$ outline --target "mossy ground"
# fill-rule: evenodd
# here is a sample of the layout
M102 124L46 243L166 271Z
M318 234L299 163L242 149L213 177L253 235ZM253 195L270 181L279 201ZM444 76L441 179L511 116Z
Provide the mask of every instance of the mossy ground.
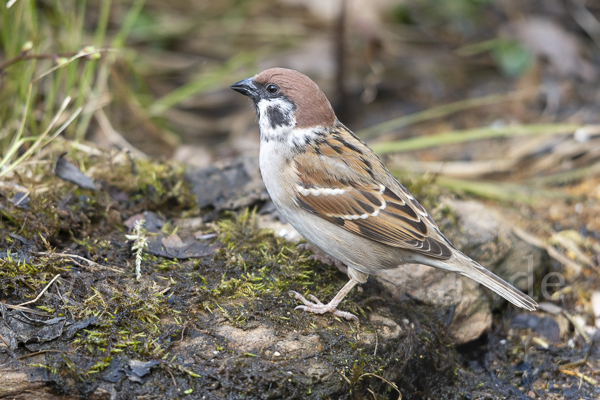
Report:
M141 211L154 211L167 219L200 216L180 166L130 159L123 153L90 155L72 150L68 157L100 185L98 192L83 190L52 175L50 163L38 163L14 181L31 191L26 207L16 206L9 201L14 191L2 189L2 222L0 246L8 251L0 261L0 295L7 304L15 305L35 298L57 273L61 276L32 307L50 317L66 317L68 324L83 321L89 323L72 337L35 345L40 354L29 356L32 347L19 346L8 358L17 368L35 367L58 394L91 394L106 381L106 376L131 360L160 361L144 385L123 379L119 385L122 393L170 398L184 395L193 398L339 398L394 397L395 391L383 379L399 384L407 399L413 397L406 392L440 393L453 384L455 364L454 354L431 309L415 313L414 306L388 306L374 285L367 285L362 293L353 292L343 304L343 308L360 316L362 324L349 323L329 316L316 316L292 310L296 302L286 293L290 290L315 294L324 299L331 298L347 280L338 270L309 259L309 255L267 230L256 229L254 210L225 213L202 228L204 233L216 233L220 248L211 256L181 262L143 254L141 280L134 279L135 255L125 237L127 230L122 221ZM318 356L339 375L327 382L315 383L301 372L302 356L283 357L276 362L266 356L235 350L216 333L216 322L247 330L265 326L281 335L291 332L318 335L324 349ZM366 316L375 310L401 323L403 319L413 324L391 343L374 345L362 343L361 337L375 330ZM197 332L208 333L221 355L214 361L192 354L193 363L172 351L174 346ZM180 235L189 234L168 223L161 229L167 235L177 230Z
M87 153L71 150L69 158L96 180L100 188L97 192L82 190L53 176L51 162L38 162L13 177L13 182L31 192L25 208L10 202L15 190L3 188L0 192L0 248L7 249L0 260L0 299L9 306L35 299L57 274L61 275L40 299L26 307L45 314L37 319L66 318L67 324L86 323L71 336L63 335L48 342L20 344L14 351L4 352L2 362L17 370L28 370L49 384L54 394L72 396L100 396L111 386L121 397L224 399L228 398L397 399L398 395L392 384L397 385L404 399L462 399L466 393L497 393L501 396L519 396L532 380L521 371L538 362L544 354L530 350L517 334L509 338L511 345L495 347L493 352L484 352L485 365L493 365L498 374L470 366L469 361L457 352L447 334L447 310L436 309L408 301L394 304L372 280L350 294L340 307L359 316L360 324L339 320L329 315L317 316L293 310L296 303L288 294L289 289L330 300L348 278L334 268L309 259L309 255L267 230L256 229L254 209L222 213L217 220L202 225L202 234L213 233L221 248L208 257L183 261L171 260L144 253L140 281L134 275L135 254L125 236L128 230L123 222L141 211L154 211L168 221L161 229L165 236L176 232L183 237L195 233L176 226L176 219L202 216L186 183L183 167L166 163L132 160L123 153ZM274 360L275 344L252 351L236 345L221 333L224 325L245 333L266 328L278 340L316 335L320 349L310 354L284 354ZM371 314L391 319L402 331L397 337L381 342L365 340L381 331L370 320ZM140 384L121 376L131 360L158 362ZM422 180L407 184L429 207L438 193L436 188ZM496 343L506 336L506 317L489 341ZM314 362L329 372L316 376L307 372ZM57 143L48 158L63 151L67 143ZM452 224L452 215L436 210ZM539 369L538 373L556 374L549 369ZM203 343L196 347L185 347L191 343Z

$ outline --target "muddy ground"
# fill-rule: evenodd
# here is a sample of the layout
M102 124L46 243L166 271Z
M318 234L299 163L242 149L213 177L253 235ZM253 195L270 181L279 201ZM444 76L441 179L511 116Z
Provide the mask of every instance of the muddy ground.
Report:
M589 337L588 344L562 316L548 313L524 314L502 302L494 308L492 329L477 340L457 347L448 327L454 310L429 306L409 298L397 302L372 279L347 297L341 307L360 316L358 323L297 312L288 289L328 299L345 283L346 277L335 268L310 259L309 254L269 230L256 228L256 215L273 213L259 194L246 200L252 204L235 210L220 210L217 201L200 209L193 193L199 182L191 182L180 165L133 159L118 151L83 151L61 141L45 152L46 162L40 161L13 181L14 189L3 187L0 197L1 226L0 293L2 316L0 323L0 398L80 398L305 399L398 399L407 399L598 398L600 393L594 373L598 370L598 351ZM69 150L67 158L94 179L97 190L83 189L52 174L52 161L64 150ZM145 236L151 245L141 253L140 279L135 278L136 252L131 246ZM438 189L430 193L426 182L420 195L452 195ZM25 185L36 189L23 199L18 194ZM135 220L145 219L144 231L132 229ZM544 268L557 268L548 256Z

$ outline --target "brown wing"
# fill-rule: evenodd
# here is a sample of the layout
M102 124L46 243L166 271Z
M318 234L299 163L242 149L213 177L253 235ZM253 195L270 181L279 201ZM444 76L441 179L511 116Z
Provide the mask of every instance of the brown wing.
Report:
M448 259L453 254L448 245L430 236L436 226L423 208L406 189L391 177L381 162L362 141L341 126L336 130L317 142L304 153L298 154L294 159L299 181L296 185L296 202L301 208L320 216L352 232L364 237L390 246L404 248L439 259ZM382 173L390 178L385 180L395 185L393 189L385 185L382 179L377 179Z

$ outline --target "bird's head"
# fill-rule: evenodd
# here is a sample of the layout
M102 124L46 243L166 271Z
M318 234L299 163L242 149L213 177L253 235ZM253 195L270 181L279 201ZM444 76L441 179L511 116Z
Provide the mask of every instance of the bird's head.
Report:
M254 103L261 131L261 140L278 140L297 144L298 141L306 141L306 135L310 135L316 131L333 126L337 120L334 112L328 100L317 84L305 75L293 70L281 68L268 69L253 77L243 80L232 85L232 89L251 98Z

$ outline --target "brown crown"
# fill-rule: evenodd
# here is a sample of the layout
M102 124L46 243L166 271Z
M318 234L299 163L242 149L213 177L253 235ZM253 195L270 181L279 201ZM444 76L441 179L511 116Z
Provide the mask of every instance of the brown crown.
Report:
M294 70L279 68L272 68L264 71L257 75L254 79L256 83L264 85L272 83L279 86L281 93L294 103L296 107L295 115L297 128L308 128L316 126L328 127L333 125L336 120L336 117L330 103L317 84L305 75Z

